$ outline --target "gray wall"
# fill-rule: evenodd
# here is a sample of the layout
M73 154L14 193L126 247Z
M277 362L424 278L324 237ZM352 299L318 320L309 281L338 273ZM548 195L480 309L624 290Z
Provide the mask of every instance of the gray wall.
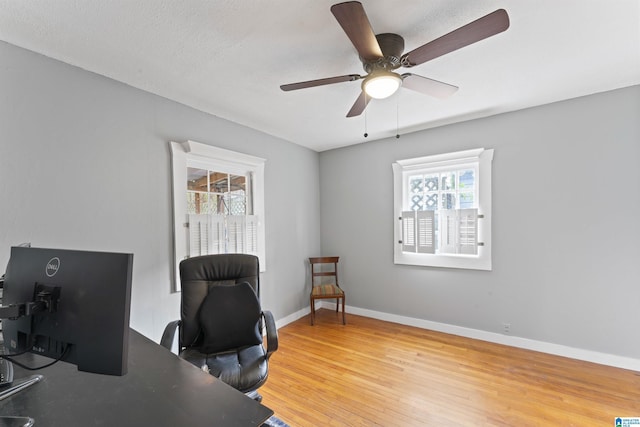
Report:
M263 302L279 320L307 308L308 274L304 260L319 253L340 255L342 278L351 306L498 333L504 321L512 324L512 335L639 359L638 321L640 261L640 222L634 220L640 205L640 123L640 86L464 123L321 153L317 153L0 41L0 264L6 266L10 245L30 241L36 246L134 252L132 326L157 341L167 321L178 317L179 294L171 293L171 183L168 141L194 140L266 158L266 212L267 270L262 277ZM392 263L392 165L393 160L478 147L495 148L493 175L493 272L397 266Z
M640 297L640 222L636 219L640 210L640 87L633 87L402 136L320 153L322 253L341 255L342 282L346 289L350 306L501 334L503 323L511 323L511 335L549 343L640 359L639 319ZM493 268L491 272L393 265L392 161L401 159L479 147L494 148L493 175Z
M319 157L316 152L186 107L182 105L8 44L0 43L0 269L4 271L11 245L29 241L36 246L134 253L131 325L144 334L158 340L166 323L179 317L179 294L171 293L172 237L172 209L169 141L195 140L267 159L265 174L267 271L262 275L262 302L278 319L307 307L305 258L319 253L320 244L319 191Z

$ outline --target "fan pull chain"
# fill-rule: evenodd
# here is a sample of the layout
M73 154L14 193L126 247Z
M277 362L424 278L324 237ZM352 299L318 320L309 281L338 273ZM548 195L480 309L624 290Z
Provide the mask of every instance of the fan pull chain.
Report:
M364 138L366 138L368 137L367 128L367 112L365 107L364 116L364 126L365 130L364 134ZM365 92L365 106L367 105L366 98L368 96Z
M396 98L397 102L396 109L396 139L399 139L400 135L399 134L399 102L400 94L397 94Z

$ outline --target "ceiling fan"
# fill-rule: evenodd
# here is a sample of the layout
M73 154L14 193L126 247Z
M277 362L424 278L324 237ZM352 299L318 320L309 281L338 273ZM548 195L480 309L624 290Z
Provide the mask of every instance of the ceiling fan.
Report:
M426 62L504 31L509 27L509 17L504 9L497 10L449 33L404 54L404 40L399 34L387 33L375 35L361 3L356 0L333 5L330 10L351 41L359 55L366 75L351 74L281 85L282 91L289 91L312 87L363 79L361 93L346 116L349 117L358 116L364 111L371 98L382 99L392 95L402 86L415 91L439 98L446 98L457 91L458 87L411 73L400 74L394 71L400 67L409 68Z

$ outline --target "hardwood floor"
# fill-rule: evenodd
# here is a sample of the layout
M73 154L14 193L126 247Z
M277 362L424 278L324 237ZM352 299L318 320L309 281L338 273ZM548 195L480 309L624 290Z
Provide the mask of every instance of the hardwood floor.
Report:
M319 310L316 315L316 326L310 326L308 316L279 329L280 348L270 359L270 378L261 389L264 404L274 410L276 415L292 426L596 426L614 426L614 417L640 417L640 373L401 325L353 315L347 315L347 325L343 326L338 315L330 310Z

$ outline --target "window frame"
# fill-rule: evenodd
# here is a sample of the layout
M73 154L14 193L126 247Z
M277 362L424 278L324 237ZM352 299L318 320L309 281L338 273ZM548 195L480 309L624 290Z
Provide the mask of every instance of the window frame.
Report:
M469 150L398 160L392 164L393 175L394 199L393 219L394 223L394 264L398 264L435 267L483 270L492 271L492 261L491 226L492 218L491 181L492 171L493 149L478 148ZM457 254L416 253L403 251L402 232L402 212L409 210L405 204L408 192L406 188L409 174L414 174L419 171L426 174L451 168L464 167L471 164L477 165L477 188L478 232L477 236L479 244L477 255Z
M179 274L179 263L188 256L188 237L184 239L185 230L188 226L187 201L187 168L195 166L237 175L252 174L251 185L251 200L253 215L258 216L258 227L257 231L259 264L261 273L266 271L265 218L264 179L265 159L189 140L184 142L170 142L172 165L173 227L174 271L174 290L177 292L181 290Z

